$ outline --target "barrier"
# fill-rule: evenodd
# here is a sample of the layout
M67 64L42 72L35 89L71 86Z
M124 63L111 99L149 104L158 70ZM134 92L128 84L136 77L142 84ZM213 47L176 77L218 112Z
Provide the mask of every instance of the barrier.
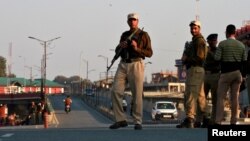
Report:
M44 128L48 128L48 112L45 112L44 115Z

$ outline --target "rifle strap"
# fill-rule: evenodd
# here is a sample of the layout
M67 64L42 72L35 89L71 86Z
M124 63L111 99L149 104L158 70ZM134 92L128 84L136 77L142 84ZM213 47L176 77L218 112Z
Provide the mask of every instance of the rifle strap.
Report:
M138 45L140 45L142 39L143 31L144 27L142 27L142 29L139 34L138 41Z
M131 40L132 38L136 33L139 29L138 27L128 38L128 40Z

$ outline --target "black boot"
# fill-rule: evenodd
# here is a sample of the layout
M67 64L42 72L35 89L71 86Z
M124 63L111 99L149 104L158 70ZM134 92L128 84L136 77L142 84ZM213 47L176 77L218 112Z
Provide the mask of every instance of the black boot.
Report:
M117 129L123 127L127 127L128 125L126 121L125 120L123 121L116 122L109 127L111 129Z
M194 124L194 128L201 128L201 124L202 126L201 122L196 121Z
M210 120L209 118L205 117L204 116L203 121L201 127L202 128L207 128L209 124Z
M188 117L184 119L184 121L180 124L175 127L179 128L194 128L194 119L193 119L189 117Z

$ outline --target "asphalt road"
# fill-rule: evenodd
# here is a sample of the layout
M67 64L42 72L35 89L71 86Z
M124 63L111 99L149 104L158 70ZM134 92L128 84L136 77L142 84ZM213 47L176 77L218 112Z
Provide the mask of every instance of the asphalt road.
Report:
M207 141L207 133L206 129L178 129L165 127L157 128L147 127L140 131L135 131L132 126L123 129L115 130L110 130L106 128L99 128L101 127L93 128L64 128L54 129L56 128L48 129L33 129L11 130L0 130L0 141L71 141L128 141Z
M125 128L114 130L109 130L108 126L114 122L90 107L77 97L72 97L73 101L72 106L72 111L68 114L64 113L64 108L63 99L66 97L63 95L60 96L49 96L50 100L55 110L56 116L58 123L57 125L50 126L47 129L43 128L43 125L35 126L21 126L5 128L0 128L0 141L53 141L65 141L69 140L76 141L128 141L155 141L153 140L160 141L207 141L207 129L179 129L175 128L175 124L146 124L148 123L143 124L143 130L135 131L132 124Z
M112 123L113 122L98 112L94 109L85 104L79 97L75 97L73 96L71 97L73 102L72 103L71 108L71 112L67 114L66 113L64 110L64 106L63 99L67 96L61 95L57 96L50 96L49 98L53 107L55 111L56 117L59 123L58 124L56 127L57 128L77 128L96 127L105 127Z

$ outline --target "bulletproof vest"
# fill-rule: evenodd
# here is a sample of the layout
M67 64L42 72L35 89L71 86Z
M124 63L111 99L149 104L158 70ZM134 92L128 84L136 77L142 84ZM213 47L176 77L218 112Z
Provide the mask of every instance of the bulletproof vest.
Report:
M205 60L207 53L208 49L206 48L208 48L205 41L203 37L201 36L202 37L198 37L193 41L191 41L185 49L184 52L188 57L187 65L190 66L203 66L203 64ZM194 46L198 46L194 44L198 42L195 41L199 39L200 38L202 38L204 40L205 44L203 48L199 50Z

